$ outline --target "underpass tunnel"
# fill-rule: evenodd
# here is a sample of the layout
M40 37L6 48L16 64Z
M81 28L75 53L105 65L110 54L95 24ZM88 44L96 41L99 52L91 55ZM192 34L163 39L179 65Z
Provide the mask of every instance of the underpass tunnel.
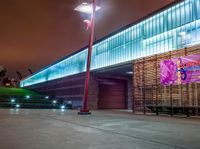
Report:
M92 73L95 77L96 85L97 89L96 93L97 95L96 105L97 109L127 109L132 110L133 95L132 94L132 75L133 73L132 68L132 64L130 63L128 64L124 64L116 67L110 67L108 68L95 71Z

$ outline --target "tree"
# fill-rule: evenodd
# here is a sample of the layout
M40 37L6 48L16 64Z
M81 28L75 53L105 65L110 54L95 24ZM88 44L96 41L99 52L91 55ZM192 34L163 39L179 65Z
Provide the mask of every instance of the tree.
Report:
M0 82L5 76L7 71L5 67L4 69L1 65L0 68Z

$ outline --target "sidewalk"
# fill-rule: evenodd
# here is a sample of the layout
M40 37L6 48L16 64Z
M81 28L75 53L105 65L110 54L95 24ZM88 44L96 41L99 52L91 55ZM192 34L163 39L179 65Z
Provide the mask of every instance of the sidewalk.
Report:
M0 109L0 148L3 149L73 149L176 149L183 148L194 149L200 149L200 119L154 116L134 115L130 113L111 111L93 111L91 116L83 116L77 115L77 111L46 110L40 110L22 109L16 110L4 109Z

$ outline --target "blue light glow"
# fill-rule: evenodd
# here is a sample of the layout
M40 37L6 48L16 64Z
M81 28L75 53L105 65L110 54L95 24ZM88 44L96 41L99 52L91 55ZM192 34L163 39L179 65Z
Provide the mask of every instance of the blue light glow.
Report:
M61 109L65 109L65 105L61 105L60 107Z
M200 41L200 0L186 0L173 6L143 21L113 35L95 44L94 44L93 48L91 66L91 70L95 70L100 68L117 64L131 61L140 58L156 54L158 54L182 48L199 43ZM43 70L25 79L20 82L20 86L24 87L48 81L80 73L85 72L86 68L87 48L55 64L50 66Z
M55 100L53 100L52 103L55 104L58 102Z
M14 103L15 101L15 99L11 99L11 101L9 102Z
M20 104L16 104L16 106L14 107L19 108L20 106Z
M30 99L30 95L26 95L26 99Z

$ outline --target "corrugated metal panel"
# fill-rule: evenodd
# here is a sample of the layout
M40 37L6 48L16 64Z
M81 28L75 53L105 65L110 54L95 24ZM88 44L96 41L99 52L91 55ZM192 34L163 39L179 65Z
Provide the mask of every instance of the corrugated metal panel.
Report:
M99 85L99 93L98 108L101 109L123 109L125 108L126 94L125 81L121 80L105 80L107 81L100 82Z

